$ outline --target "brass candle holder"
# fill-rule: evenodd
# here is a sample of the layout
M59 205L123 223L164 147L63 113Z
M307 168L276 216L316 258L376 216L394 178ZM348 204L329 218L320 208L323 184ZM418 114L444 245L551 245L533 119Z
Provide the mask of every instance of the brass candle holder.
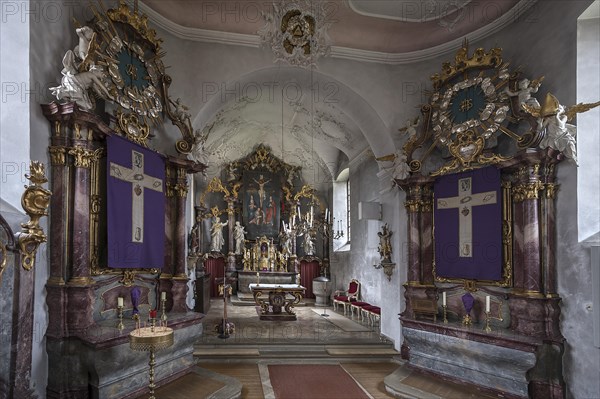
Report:
M448 324L447 313L447 305L442 305L443 311L443 322L444 324Z
M123 306L118 306L117 310L118 316L119 321L118 322L116 328L121 331L124 329L123 318Z
M161 318L162 322L166 325L167 318L166 311L166 298L162 298L164 299L161 299Z
M490 326L490 322L491 316L490 318L490 313L489 311L485 311L485 324L484 331L489 332L493 331L492 330Z

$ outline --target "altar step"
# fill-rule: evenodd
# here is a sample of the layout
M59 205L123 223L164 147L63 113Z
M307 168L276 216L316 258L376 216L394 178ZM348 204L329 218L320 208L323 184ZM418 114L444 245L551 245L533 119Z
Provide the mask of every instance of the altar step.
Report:
M379 344L345 345L303 345L299 344L265 345L234 344L228 345L214 345L204 344L195 346L194 356L200 363L221 362L225 361L232 362L252 362L262 359L296 359L300 358L307 359L350 361L387 361L400 358L398 353L389 342Z

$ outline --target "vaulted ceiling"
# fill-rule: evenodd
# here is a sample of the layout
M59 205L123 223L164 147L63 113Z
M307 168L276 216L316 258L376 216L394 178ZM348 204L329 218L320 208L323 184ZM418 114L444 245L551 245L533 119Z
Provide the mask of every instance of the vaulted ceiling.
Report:
M253 99L252 93L230 102L207 103L201 128L211 130L206 146L211 155L211 166L208 171L209 176L218 174L223 165L249 153L256 144L265 143L286 162L303 168L303 178L316 186L329 183L339 173L342 166L368 148L367 132L389 130L376 116L376 112L350 89L336 82L336 95L340 102L315 101L314 87L319 87L321 99L327 95L326 81L319 86L320 75L312 68L282 67L249 72L248 76L240 77L240 82L251 81L259 87L265 82L280 82L271 95ZM534 0L503 0L492 2L473 2L469 0L347 0L325 1L295 0L299 3L324 7L327 24L327 41L331 48L330 56L374 62L404 63L439 55L440 49L454 47L467 36L478 38L494 32L512 21L532 4ZM154 23L177 36L194 40L227 43L256 47L262 43L258 32L265 27L266 21L281 5L295 2L214 1L196 0L143 0L142 9ZM292 90L282 91L283 83L295 82ZM196 115L204 111L192 110Z

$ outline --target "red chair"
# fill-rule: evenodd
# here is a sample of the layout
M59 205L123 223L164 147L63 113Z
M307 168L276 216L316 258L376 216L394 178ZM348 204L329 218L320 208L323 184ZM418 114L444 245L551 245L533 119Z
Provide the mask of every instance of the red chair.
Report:
M358 301L359 299L360 286L360 282L356 279L352 279L349 284L347 291L336 291L334 296L333 301L334 310L337 310L337 305L341 303L344 307L344 314L347 315L347 310L350 306L351 302Z

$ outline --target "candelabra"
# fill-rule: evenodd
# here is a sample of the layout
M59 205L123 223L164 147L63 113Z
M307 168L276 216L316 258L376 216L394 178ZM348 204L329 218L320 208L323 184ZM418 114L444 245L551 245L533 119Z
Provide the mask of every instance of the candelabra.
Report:
M486 309L484 312L485 316L484 325L484 331L487 332L491 332L492 330L490 325L490 321L493 319L501 322L505 320L501 317L502 311L502 304L499 305L498 312L498 316L500 317L495 317L491 316L491 312L489 304L489 299L487 299Z
M117 311L118 313L118 317L119 321L116 327L117 329L122 330L124 329L123 318L123 306L118 306Z

